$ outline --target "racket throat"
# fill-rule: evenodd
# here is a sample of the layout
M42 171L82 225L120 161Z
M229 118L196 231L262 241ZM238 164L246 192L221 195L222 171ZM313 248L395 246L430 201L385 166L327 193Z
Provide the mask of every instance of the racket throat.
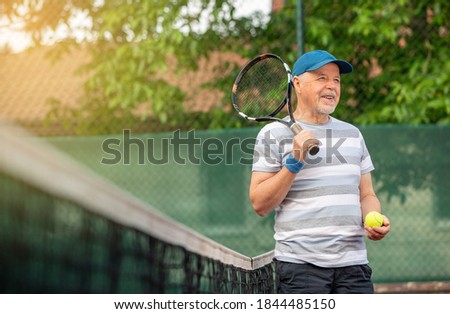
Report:
M241 112L238 112L240 116L250 121L256 121L256 119L248 116L245 114Z

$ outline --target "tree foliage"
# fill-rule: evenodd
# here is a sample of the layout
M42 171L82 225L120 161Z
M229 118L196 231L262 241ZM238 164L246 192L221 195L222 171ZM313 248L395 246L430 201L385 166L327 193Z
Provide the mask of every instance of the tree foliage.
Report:
M212 51L235 52L246 58L268 51L278 54L292 64L297 57L295 0L286 1L283 10L271 14L267 21L259 12L249 16L235 16L236 0L171 0L114 0L110 1L78 0L45 1L41 0L7 0L0 3L0 11L4 18L25 21L24 30L31 33L36 44L41 43L47 34L65 27L68 36L58 44L59 53L80 45L90 50L91 61L83 70L91 74L85 85L85 91L79 111L69 114L91 125L96 123L100 115L118 116L131 115L132 110L143 103L151 103L152 118L161 125L205 128L238 127L245 124L240 120L231 118L229 94L232 83L239 69L235 64L224 64L229 70L227 76L218 78L208 84L224 91L225 96L219 107L208 112L188 113L182 105L185 96L181 89L170 81L161 77L160 73L169 70L181 77L186 69L195 69L201 56L208 57ZM438 123L450 124L450 64L448 53L450 45L449 2L445 0L395 0L387 2L381 0L367 1L363 0L337 1L312 0L304 2L306 50L327 49L339 58L349 59L356 70L343 78L343 95L336 115L351 122L364 124L385 123L424 124ZM83 38L76 38L72 23L74 16L83 14L91 23L82 28ZM53 114L60 118L68 113L56 110ZM175 70L167 65L175 61Z
M450 101L449 97L450 69L450 61L447 56L450 46L450 3L446 1L397 0L389 2L381 1L347 1L344 6L341 1L305 1L305 50L326 49L338 57L350 60L356 70L343 78L343 97L336 114L354 123L367 124L385 123L414 124L450 123ZM288 1L291 5L271 20L268 29L274 28L274 32L281 34L280 26L286 29L295 29L295 1ZM294 63L296 55L290 55L288 51L280 51L289 57L289 61ZM292 33L286 40L292 45L295 41ZM277 40L270 49L276 49ZM283 27L282 21L286 22Z

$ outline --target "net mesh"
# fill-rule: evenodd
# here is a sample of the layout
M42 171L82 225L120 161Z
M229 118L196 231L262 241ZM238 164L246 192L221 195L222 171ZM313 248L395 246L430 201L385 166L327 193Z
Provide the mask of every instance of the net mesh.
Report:
M0 154L0 248L0 293L273 293L275 288L274 269L269 255L256 259L241 256L169 220L164 221L160 216L152 216L151 209L142 207L131 198L111 188L108 195L108 185L98 183L102 188L95 189L95 179L85 173L79 176L89 178L79 182L92 192L84 196L92 200L77 199L72 192L77 186L73 183L66 187L63 179L68 173L47 173L50 183L35 184L40 180L45 181L46 166L41 165L42 159L33 157L34 163L16 175L15 170L21 161L28 161L28 156L18 156L18 151L11 151L22 139L14 138L8 134L7 154L3 149ZM110 208L104 197L115 197L114 203L121 199L117 208ZM55 168L64 163L53 159L52 154L44 153L47 163L56 163ZM121 223L117 217L117 211L131 218ZM28 144L21 148L31 154L34 148ZM152 232L147 233L139 225L144 222ZM51 191L51 181L60 188ZM79 179L77 177L68 177L68 182ZM73 169L79 174L81 169ZM107 214L101 215L102 209ZM155 230L157 224L160 231ZM28 175L28 169L33 169Z
M235 86L233 103L243 113L250 117L264 117L276 113L280 106L284 105L284 101L286 97L289 83L287 72L283 64L278 58L271 57L261 59L250 67L247 70L240 78Z

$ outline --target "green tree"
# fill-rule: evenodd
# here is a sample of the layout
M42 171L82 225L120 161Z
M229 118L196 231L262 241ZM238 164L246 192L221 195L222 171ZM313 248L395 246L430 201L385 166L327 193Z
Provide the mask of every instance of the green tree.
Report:
M322 49L328 50L338 57L350 60L355 70L351 75L343 77L343 94L340 106L334 114L351 122L362 124L391 123L400 124L450 124L450 84L450 62L448 55L450 44L450 2L441 0L427 1L422 0L366 1L362 0L338 1L310 0L304 1L305 39L305 50ZM292 64L296 60L295 37L295 20L296 0L289 0L281 12L273 14L265 30L255 40L253 55L259 50L273 51L283 56Z
M211 51L221 49L229 44L222 39L238 36L237 31L254 29L252 33L259 33L258 16L235 19L235 0L200 1L130 0L99 1L89 0L61 0L56 1L32 0L10 0L0 3L0 16L16 23L24 22L24 31L31 33L35 45L41 45L44 38L62 28L69 30L67 37L59 41L52 53L53 59L77 46L82 46L90 52L91 60L81 71L91 74L84 85L84 95L80 102L81 107L74 110L68 110L56 99L51 100L56 107L50 118L66 121L72 127L72 121L77 121L79 130L93 132L114 132L115 120L132 116L132 110L142 103L150 103L153 120L167 127L185 126L189 124L204 127L210 125L219 126L225 122L223 110L215 110L207 117L203 114L199 113L186 118L186 113L182 105L185 95L170 79L163 79L161 74L169 69L168 64L175 63L175 72L170 74L182 76L184 71L196 68L201 57L207 57ZM71 19L80 14L91 21L90 25L81 30L84 35L81 40L75 36L78 30L73 28ZM107 115L111 120L100 126L101 118ZM244 37L252 37L248 32Z
M142 103L151 103L153 121L166 127L220 128L248 125L236 118L231 109L229 93L234 78L240 69L235 64L223 64L229 75L220 77L208 84L221 89L225 95L220 107L206 113L187 113L182 105L185 94L169 80L161 78L160 73L169 69L168 63L176 62L174 74L182 77L184 70L196 68L200 56L208 57L212 51L233 51L248 59L263 52L277 53L291 64L296 60L296 0L285 1L284 9L266 18L260 14L238 17L235 15L236 0L114 0L115 1L61 0L62 1L8 0L0 4L0 14L12 20L25 22L25 31L32 33L36 45L43 41L44 35L65 26L69 31L67 38L58 44L55 55L82 44L91 54L91 61L83 70L91 74L85 85L84 97L80 100L81 109L62 111L63 106L55 106L53 118L69 121L76 120L80 129L90 129L90 132L114 132L112 127L119 124L110 121L107 125L100 126L98 117L108 115L112 119L132 117L132 110ZM343 79L344 86L341 104L335 116L356 123L450 124L450 60L447 58L450 45L449 2L445 0L394 0L388 3L382 0L366 1L362 0L340 1L311 0L304 3L306 50L327 49L338 57L350 60L356 71ZM92 23L83 29L84 39L76 39L70 21L76 14L84 14ZM103 130L91 131L94 126Z

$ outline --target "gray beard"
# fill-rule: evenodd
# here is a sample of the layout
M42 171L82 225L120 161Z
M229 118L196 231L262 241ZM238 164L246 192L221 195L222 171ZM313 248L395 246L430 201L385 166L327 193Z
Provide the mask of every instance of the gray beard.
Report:
M330 109L326 108L326 109L319 107L317 107L317 112L321 114L328 115L332 114L335 110L336 107L335 107L332 109Z

